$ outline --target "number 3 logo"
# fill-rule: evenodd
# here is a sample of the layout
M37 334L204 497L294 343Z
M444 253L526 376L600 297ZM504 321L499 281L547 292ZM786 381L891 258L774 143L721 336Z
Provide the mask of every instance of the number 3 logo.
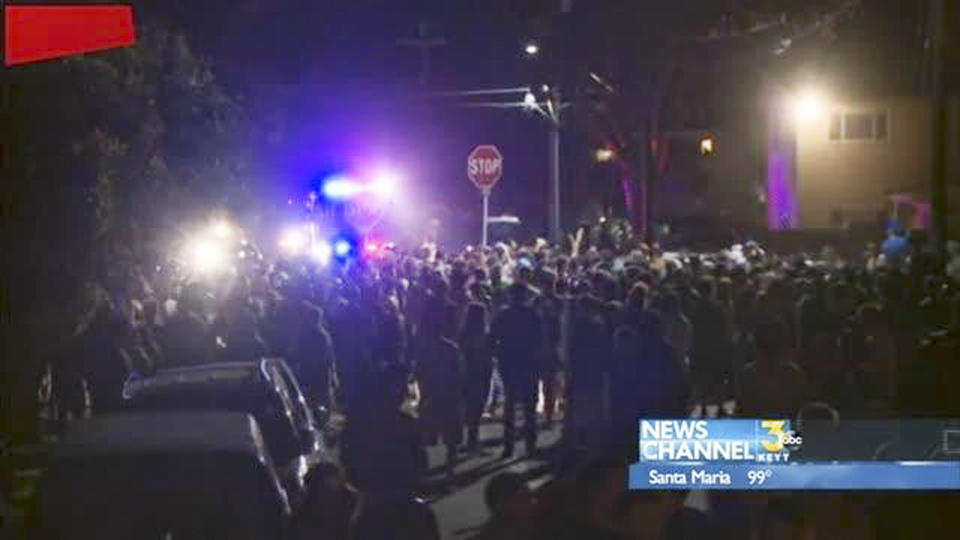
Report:
M766 441L761 441L763 448L769 452L774 453L779 452L783 449L785 434L783 430L786 422L784 421L778 421L769 420L765 421L761 421L761 427L767 430L769 435L776 437L776 442Z

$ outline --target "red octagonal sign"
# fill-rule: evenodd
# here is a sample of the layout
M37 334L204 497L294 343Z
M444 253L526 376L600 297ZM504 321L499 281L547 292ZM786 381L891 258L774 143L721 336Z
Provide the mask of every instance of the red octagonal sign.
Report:
M480 190L487 191L493 188L502 176L503 168L503 157L497 147L492 145L479 145L468 155L467 170L470 179Z

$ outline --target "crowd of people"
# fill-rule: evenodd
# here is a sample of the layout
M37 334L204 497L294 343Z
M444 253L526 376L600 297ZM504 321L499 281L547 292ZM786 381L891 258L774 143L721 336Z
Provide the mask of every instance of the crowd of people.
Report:
M250 361L271 355L287 360L316 410L341 412L347 419L339 443L346 484L374 502L417 493L427 475L427 446L445 446L445 474L454 479L458 460L481 448L480 425L492 412L503 421L502 458L515 456L518 428L528 456L540 452L538 428L562 419L562 445L573 466L536 495L517 474L497 475L486 489L492 518L481 538L690 538L703 534L736 538L828 538L934 538L937 520L920 524L904 516L927 515L944 501L840 494L726 494L710 497L709 511L685 506L686 492L643 493L626 491L626 466L636 459L637 418L708 414L794 418L805 411L835 419L960 416L960 396L951 388L960 371L960 294L940 262L902 245L871 248L859 257L842 259L834 254L778 256L752 243L708 253L667 252L644 243L621 224L610 222L580 231L560 247L541 241L528 245L504 244L447 254L431 246L320 270L288 259L252 269L213 289L199 281L166 291L137 279L123 308L104 298L54 367L53 388L62 418L119 409L124 379L166 367L218 361ZM436 534L428 516L405 528L409 538L428 538ZM367 517L367 528L390 520Z

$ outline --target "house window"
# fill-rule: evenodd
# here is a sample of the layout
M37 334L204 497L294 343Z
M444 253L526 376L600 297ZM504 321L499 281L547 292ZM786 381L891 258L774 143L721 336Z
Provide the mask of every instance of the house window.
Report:
M875 117L874 130L874 136L876 140L885 141L887 138L888 127L887 122L887 112L878 112Z
M867 140L873 138L873 117L866 114L854 113L844 115L844 127L843 134L845 140Z
M842 139L842 116L838 114L831 115L829 133L829 139L832 141L837 141Z
M867 142L883 142L887 140L888 134L888 114L884 111L879 112L858 112L832 113L830 120L828 138L832 141Z

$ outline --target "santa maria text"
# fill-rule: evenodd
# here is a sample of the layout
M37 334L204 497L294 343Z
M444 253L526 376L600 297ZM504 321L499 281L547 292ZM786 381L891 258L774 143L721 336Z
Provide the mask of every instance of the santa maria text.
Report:
M730 485L732 481L731 475L722 470L716 471L711 471L704 469L693 469L683 472L662 472L656 469L649 471L648 476L649 484L655 486L661 486L665 488L692 486L703 486Z

